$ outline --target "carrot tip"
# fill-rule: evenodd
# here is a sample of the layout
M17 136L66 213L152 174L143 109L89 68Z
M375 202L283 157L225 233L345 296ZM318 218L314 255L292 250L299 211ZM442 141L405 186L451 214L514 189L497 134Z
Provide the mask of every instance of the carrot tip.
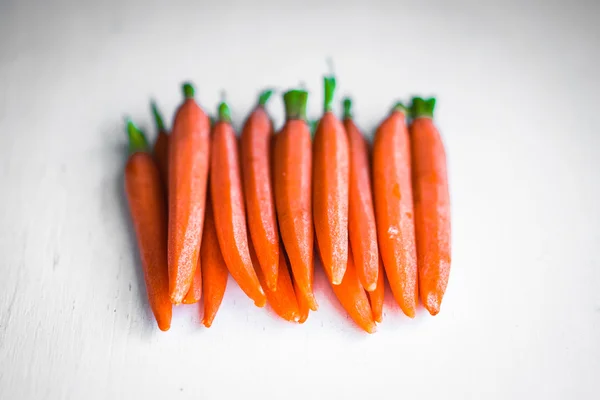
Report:
M366 291L371 292L375 291L377 287L377 283L373 283L371 284L366 287L365 288Z
M343 118L346 119L351 119L352 117L352 100L348 97L347 97L343 99Z
M163 132L166 130L164 124L163 119L158 109L158 107L154 99L151 102L151 107L154 118L157 128L158 132Z
M164 332L168 331L170 328L170 322L159 322L158 325L159 329Z
M184 96L186 99L193 98L195 94L195 90L193 86L190 82L185 82L182 87L183 92Z
M400 112L406 114L404 115L408 114L409 110L402 102L397 102L392 109L392 112Z

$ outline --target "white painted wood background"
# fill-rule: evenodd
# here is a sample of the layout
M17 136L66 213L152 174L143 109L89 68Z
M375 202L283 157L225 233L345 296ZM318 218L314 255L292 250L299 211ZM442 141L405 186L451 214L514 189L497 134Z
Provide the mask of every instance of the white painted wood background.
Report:
M594 119L600 109L598 68L600 59L599 2L589 1L407 1L333 2L305 1L285 4L277 1L23 1L0 1L0 400L57 399L304 399L308 398L383 399L600 399L600 260L596 247L600 241L599 131ZM181 99L180 82L192 78L202 105L212 112L225 89L238 127L254 103L259 89L272 85L282 89L304 82L310 91L310 113L317 117L322 102L321 75L327 71L326 57L332 57L340 85L338 94L353 94L359 125L370 133L395 100L417 93L438 95L437 119L447 144L453 209L453 270L441 314L433 319L422 309L415 320L408 320L387 297L384 322L373 337L359 332L337 304L320 271L315 286L321 310L297 327L254 307L232 281L212 329L203 329L196 306L176 309L171 332L159 333L149 313L124 196L122 174L126 153L122 119L126 113L150 130L149 97L154 96L169 117ZM284 115L279 97L268 107L280 124Z

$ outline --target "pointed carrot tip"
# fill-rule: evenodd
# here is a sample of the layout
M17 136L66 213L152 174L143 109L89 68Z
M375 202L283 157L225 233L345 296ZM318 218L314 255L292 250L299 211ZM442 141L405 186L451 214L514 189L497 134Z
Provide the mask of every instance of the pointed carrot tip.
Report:
M296 314L293 318L294 322L300 322L301 317L300 316Z
M159 323L158 321L158 326L161 331L165 332L169 330L171 325L170 322L171 321L160 321Z
M375 282L376 283L372 283L365 288L366 291L371 292L375 291L377 287L377 283Z
M212 324L212 319L204 319L203 317L202 323L206 328L210 328Z
M369 326L365 329L367 333L371 334L376 333L377 329L376 325L377 324L373 323L374 324Z

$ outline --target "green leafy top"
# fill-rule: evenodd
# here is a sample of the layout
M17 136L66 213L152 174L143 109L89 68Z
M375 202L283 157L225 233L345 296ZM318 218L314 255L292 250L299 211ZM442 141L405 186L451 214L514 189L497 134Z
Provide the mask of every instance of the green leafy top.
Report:
M287 91L283 96L287 120L291 120L298 119L306 121L306 112L308 96L308 92L304 90L296 90Z
M149 147L148 142L146 138L144 133L135 125L131 119L127 118L126 121L126 128L128 136L129 142L129 151L130 155L131 155L137 152L147 152Z
M333 99L336 85L336 81L334 76L324 76L324 111L325 113L329 112L333 110Z
M435 98L424 99L420 97L414 97L412 100L411 109L411 113L413 118L421 118L419 117L433 118L434 111L436 102Z

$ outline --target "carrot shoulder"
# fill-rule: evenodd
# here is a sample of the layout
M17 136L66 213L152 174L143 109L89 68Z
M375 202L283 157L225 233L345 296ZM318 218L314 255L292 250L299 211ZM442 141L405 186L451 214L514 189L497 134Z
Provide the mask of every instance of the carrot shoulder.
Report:
M265 109L265 105L272 92L268 90L260 94L259 102L257 106L245 122L241 137L241 152L244 193L250 238L254 247L264 278L264 285L274 291L277 287L279 264L279 236L277 228L274 200L274 192L272 186L272 176L271 161L272 157L271 146L273 134L272 123Z
M185 100L176 113L169 144L169 228L168 241L169 289L171 300L174 304L180 304L188 291L192 281L197 263L203 226L209 161L209 121L207 116L194 100L194 88L189 84L185 84L183 88Z
M422 303L432 315L436 315L439 311L449 278L451 258L451 238L450 205L445 150L439 133L433 121L433 113L435 105L435 99L424 100L420 98L414 98L412 104L413 122L410 128L413 160L413 182L415 206L415 219L420 295Z
M348 139L343 125L332 111L332 103L335 86L335 77L324 77L325 95L324 115L319 122L314 138L313 153L313 213L314 225L321 259L331 281L335 285L341 284L348 262L348 217L349 159Z
M281 132L276 135L275 152L275 168L274 180L276 209L282 240L290 261L294 279L297 284L299 294L303 296L312 311L318 308L313 292L313 246L314 242L311 193L312 154L310 132L306 119L307 91L293 90L284 93L284 101L286 108L286 122Z
M415 241L413 213L413 202L411 182L410 145L405 119L405 108L399 103L378 128L375 136L373 152L373 171L375 210L380 254L383 260L384 266L392 292L397 302L405 314L411 318L415 316L418 299L418 286Z
M266 302L265 294L259 282L251 260L249 252L243 194L241 183L237 140L232 126L229 108L226 103L220 103L219 108L219 121L214 125L211 143L211 169L210 173L211 185L211 193L216 229L221 252L230 273L248 297L252 299L258 307L263 307Z
M162 117L154 100L151 104L152 111L157 129L158 135L153 148L153 153L155 158L165 187L168 188L168 170L169 154L168 150L169 144L169 136L164 124Z
M149 303L156 320L160 329L165 331L170 328L172 313L172 307L169 296L169 281L167 263L167 219L164 192L158 168L153 158L148 152L148 147L144 134L129 120L127 126L130 144L130 156L125 169L125 190L136 235L141 258Z
M350 242L359 279L366 291L374 291L378 282L379 256L376 225L373 202L373 195L370 172L369 153L367 142L353 120L351 112L352 102L348 97L344 101L344 124L349 143L350 163L348 228Z

